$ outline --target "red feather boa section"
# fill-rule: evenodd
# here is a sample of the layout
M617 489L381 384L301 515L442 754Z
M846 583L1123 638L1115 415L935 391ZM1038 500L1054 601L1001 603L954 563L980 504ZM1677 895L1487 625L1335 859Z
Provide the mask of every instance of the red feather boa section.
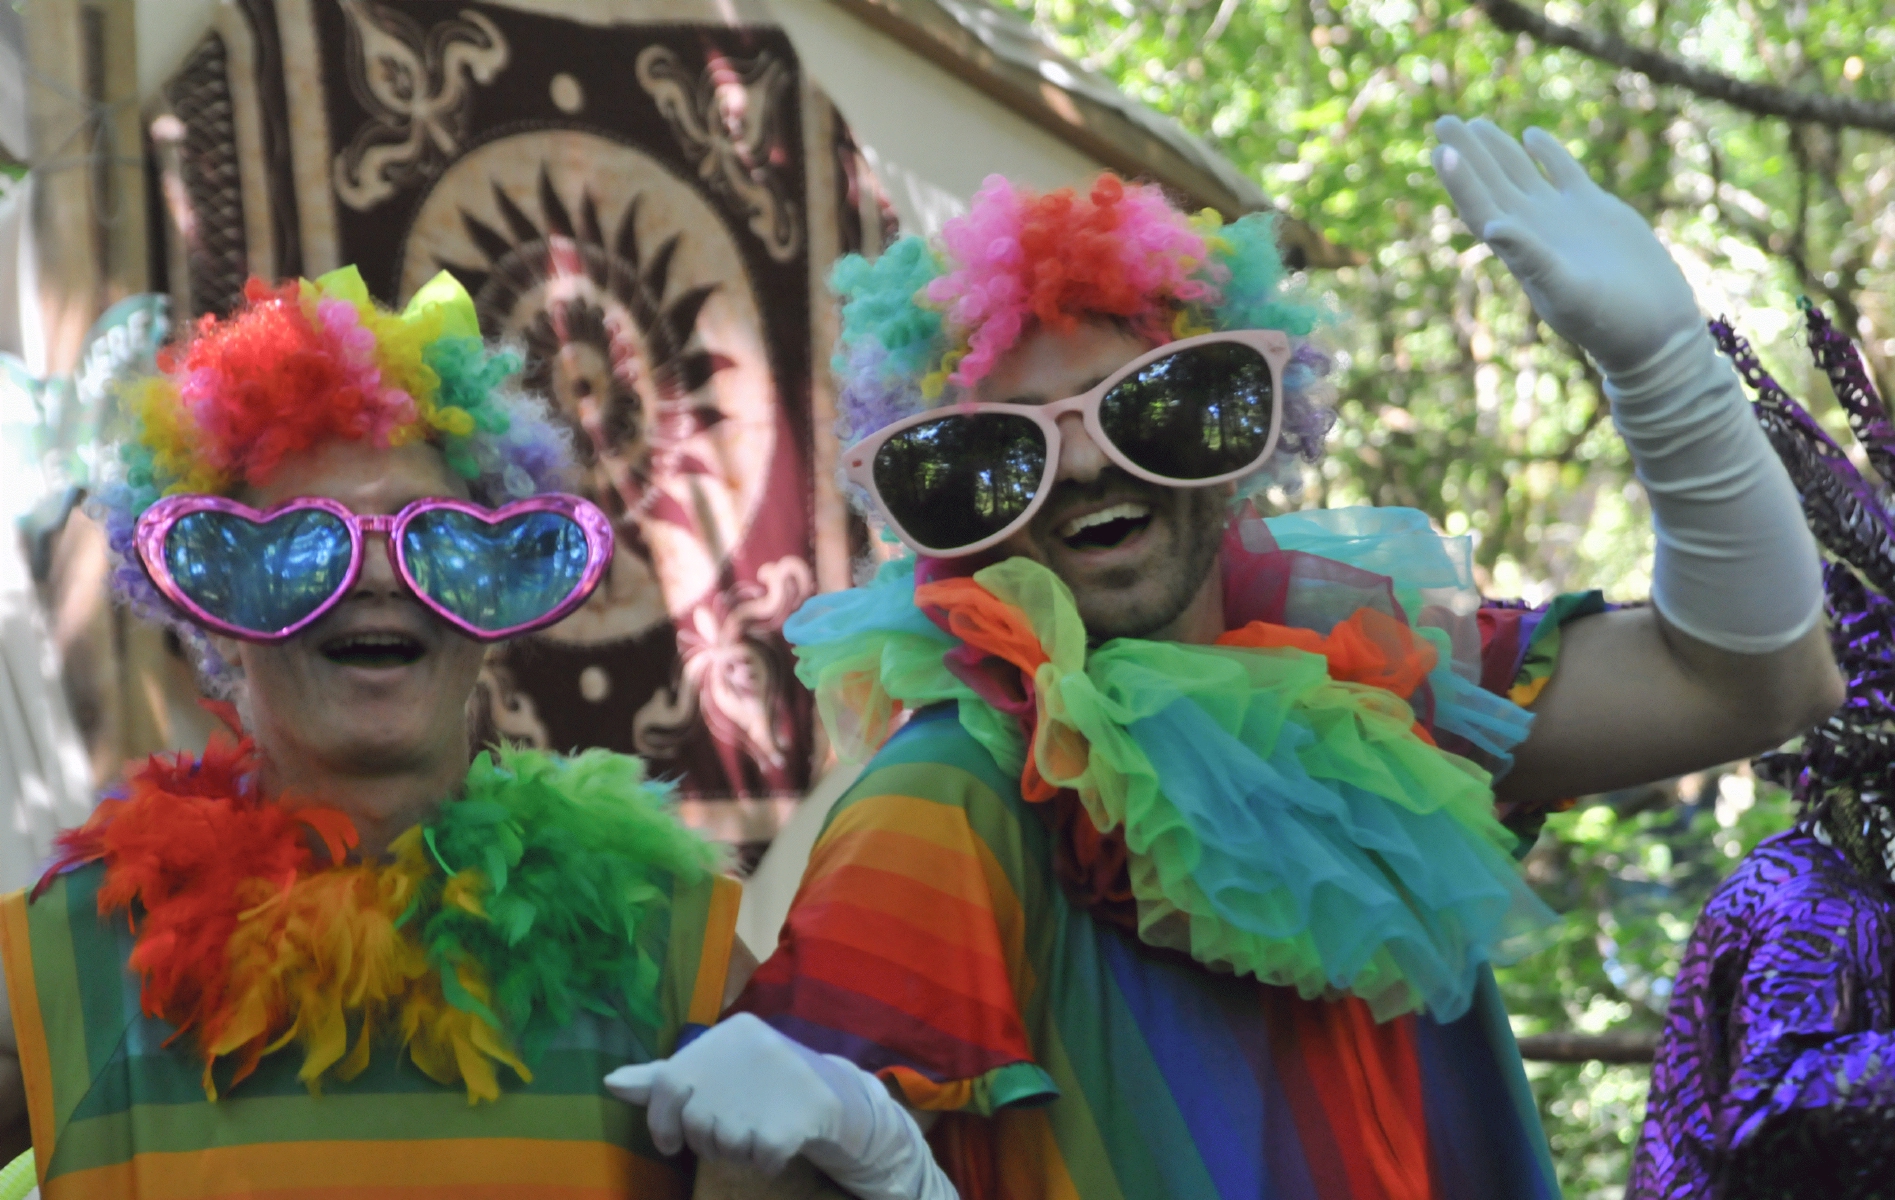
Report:
M202 757L154 755L128 779L124 796L104 799L83 825L58 836L59 857L35 890L36 898L60 873L103 859L111 865L97 898L101 916L124 912L140 934L128 965L142 980L141 1000L145 1013L174 1023L180 1036L190 1030L206 1048L217 1043L230 1019L228 948L260 878L287 892L300 876L343 860L359 839L348 816L332 808L263 802L258 790L256 747L247 739L215 733Z

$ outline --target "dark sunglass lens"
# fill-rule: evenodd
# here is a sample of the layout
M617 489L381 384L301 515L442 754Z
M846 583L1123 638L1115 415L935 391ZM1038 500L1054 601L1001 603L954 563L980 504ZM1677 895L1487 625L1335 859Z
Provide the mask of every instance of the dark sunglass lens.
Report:
M946 551L970 545L1001 531L1027 509L1042 479L1046 463L1046 442L1040 427L1031 419L1009 413L951 414L901 432L884 442L872 465L876 486L889 512L914 540L931 549Z
M1156 474L1180 480L1207 479L1244 469L1258 462L1267 447L1277 400L1275 381L1268 361L1253 347L1233 342L1213 342L1153 361L1112 388L1102 400L1099 417L1103 432L1132 462Z
M164 545L165 563L176 585L205 612L230 625L262 635L280 632L308 616L343 585L351 561L348 527L337 517L321 510L301 509L259 523L239 515L215 511L188 513L169 528Z
M474 515L449 508L423 512L408 523L403 536L403 555L417 588L454 615L483 632L500 633L540 620L570 598L582 582L589 559L587 539L579 524L564 514L546 511L529 512L491 524Z

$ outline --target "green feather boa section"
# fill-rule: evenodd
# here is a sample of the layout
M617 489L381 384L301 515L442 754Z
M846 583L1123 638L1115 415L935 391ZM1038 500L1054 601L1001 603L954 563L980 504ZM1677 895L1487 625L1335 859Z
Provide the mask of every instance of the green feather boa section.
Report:
M569 758L526 749L503 749L475 759L460 799L446 804L419 832L440 872L424 879L403 923L419 920L418 936L438 971L450 1002L509 1032L529 1064L581 1009L624 1020L642 1033L655 1030L661 1020L656 1004L672 896L680 884L706 879L719 867L719 850L679 823L670 808L669 789L646 780L640 760L597 749ZM458 984L456 967L471 960L490 983L496 1014Z

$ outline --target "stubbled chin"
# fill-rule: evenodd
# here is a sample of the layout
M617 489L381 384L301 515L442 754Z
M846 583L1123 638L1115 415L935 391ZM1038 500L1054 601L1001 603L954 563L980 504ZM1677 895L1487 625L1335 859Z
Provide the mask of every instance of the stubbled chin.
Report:
M1203 504L1156 507L1150 524L1118 545L1105 550L1077 550L1048 533L1038 540L1032 555L1068 584L1090 637L1096 642L1114 638L1168 636L1173 623L1198 599L1206 578L1214 571L1223 525L1215 523L1220 513ZM1190 524L1194 519L1205 521L1203 531Z

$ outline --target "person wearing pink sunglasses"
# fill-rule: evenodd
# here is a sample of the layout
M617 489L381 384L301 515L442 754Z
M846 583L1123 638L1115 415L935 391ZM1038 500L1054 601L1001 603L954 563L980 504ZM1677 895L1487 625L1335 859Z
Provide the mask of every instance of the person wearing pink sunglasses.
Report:
M1488 122L1445 118L1434 163L1463 219L1518 278L1540 319L1591 354L1651 502L1657 546L1652 604L1612 611L1594 591L1538 607L1488 604L1474 591L1469 539L1440 537L1421 513L1397 509L1256 512L1322 453L1328 357L1312 337L1325 312L1286 278L1267 217L1186 217L1157 189L1102 176L1087 193L1038 194L994 176L934 243L914 237L839 266L842 477L864 509L905 547L856 589L812 599L785 627L839 754L868 763L827 816L778 942L720 1026L670 1059L631 1068L614 1081L633 1096L718 1094L763 1026L874 1073L928 1124L936 1159L963 1194L1042 1198L1267 1196L1311 1200L1552 1200L1559 1183L1492 973L1553 918L1521 880L1515 861L1560 799L1681 773L1766 749L1835 709L1842 690L1822 629L1818 560L1792 488L1704 327L1690 288L1650 229L1541 130L1518 142ZM783 1176L732 1194L794 1195L808 1177Z
M739 890L712 847L681 826L638 760L595 750L571 758L516 747L475 755L468 716L486 644L550 625L586 601L612 550L610 522L592 504L560 490L572 467L569 439L541 402L509 384L519 360L482 342L471 298L443 273L397 315L376 306L351 268L274 288L253 282L237 314L205 320L121 399L131 428L118 448L120 478L91 503L111 539L118 597L181 636L230 729L200 755L159 755L134 766L83 826L61 835L57 860L33 891L0 899L0 1157L30 1145L42 1196L418 1195L687 1197L696 1171L660 1120L605 1088L607 1070L671 1054L711 1023L751 961L734 934ZM830 1121L822 1135L789 1144L868 1196L951 1197L910 1119L871 1076L766 1031L742 1072L746 1088ZM694 1144L701 1158L742 1157L776 1133L736 1103L711 1104L707 1114L726 1140Z

